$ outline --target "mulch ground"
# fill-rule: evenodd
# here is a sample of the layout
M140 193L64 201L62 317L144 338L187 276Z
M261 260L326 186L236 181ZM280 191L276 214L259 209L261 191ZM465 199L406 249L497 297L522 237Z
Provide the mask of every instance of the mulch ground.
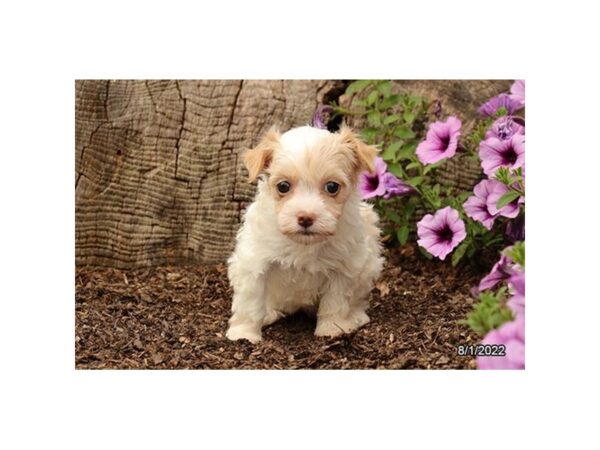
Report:
M318 338L314 336L315 319L301 314L286 318L263 330L263 341L255 346L246 341L231 342L224 337L230 312L231 289L228 285L225 266L166 267L127 271L112 269L76 268L76 311L75 362L78 369L310 369L466 369L475 367L474 358L457 355L456 345L478 343L479 337L460 322L470 310L474 302L469 292L482 275L467 269L453 269L448 262L428 261L416 255L413 247L404 247L389 254L384 273L373 292L369 312L371 323L352 334L336 338Z

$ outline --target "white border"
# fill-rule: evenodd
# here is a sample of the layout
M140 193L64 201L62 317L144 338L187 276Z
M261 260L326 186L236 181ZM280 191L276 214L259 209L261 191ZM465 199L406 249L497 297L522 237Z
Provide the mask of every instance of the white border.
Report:
M598 401L595 343L599 301L596 286L598 163L597 123L598 97L595 41L600 42L595 14L579 1L562 8L551 2L529 5L511 0L487 4L475 1L395 3L379 1L327 3L308 0L295 4L256 1L210 5L197 2L125 2L109 0L96 4L45 2L3 6L0 29L3 45L2 102L2 236L3 284L1 298L2 448L180 448L184 446L270 448L376 448L389 447L426 448L589 447L596 420L593 410ZM527 78L528 188L527 225L527 370L523 372L268 372L141 372L77 372L73 369L74 169L74 78L237 78Z

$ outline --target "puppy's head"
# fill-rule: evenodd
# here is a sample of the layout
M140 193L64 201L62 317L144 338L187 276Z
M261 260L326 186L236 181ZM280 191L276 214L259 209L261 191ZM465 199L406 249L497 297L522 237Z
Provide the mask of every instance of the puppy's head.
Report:
M261 172L268 174L268 188L275 201L279 231L296 242L307 244L317 243L335 235L338 221L343 211L345 202L355 189L359 173L366 170L373 173L377 149L364 143L348 128L344 127L337 133L306 126L293 129L283 134L274 129L270 130L254 149L248 150L244 156L244 161L249 173L250 182L256 179Z

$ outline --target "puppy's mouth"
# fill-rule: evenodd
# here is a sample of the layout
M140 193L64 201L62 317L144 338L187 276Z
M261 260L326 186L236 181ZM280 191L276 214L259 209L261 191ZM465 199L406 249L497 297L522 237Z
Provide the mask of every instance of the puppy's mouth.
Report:
M295 242L305 244L311 244L321 242L334 235L336 233L330 232L317 232L310 230L298 230L296 231L289 231L282 233L287 237Z

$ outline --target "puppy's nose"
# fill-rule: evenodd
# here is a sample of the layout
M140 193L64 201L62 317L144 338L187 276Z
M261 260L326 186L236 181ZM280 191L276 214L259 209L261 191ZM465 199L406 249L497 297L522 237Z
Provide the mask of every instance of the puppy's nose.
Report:
M314 219L315 219L314 215L302 213L303 214L299 214L297 218L298 222L299 225L304 228L308 228L314 223Z

